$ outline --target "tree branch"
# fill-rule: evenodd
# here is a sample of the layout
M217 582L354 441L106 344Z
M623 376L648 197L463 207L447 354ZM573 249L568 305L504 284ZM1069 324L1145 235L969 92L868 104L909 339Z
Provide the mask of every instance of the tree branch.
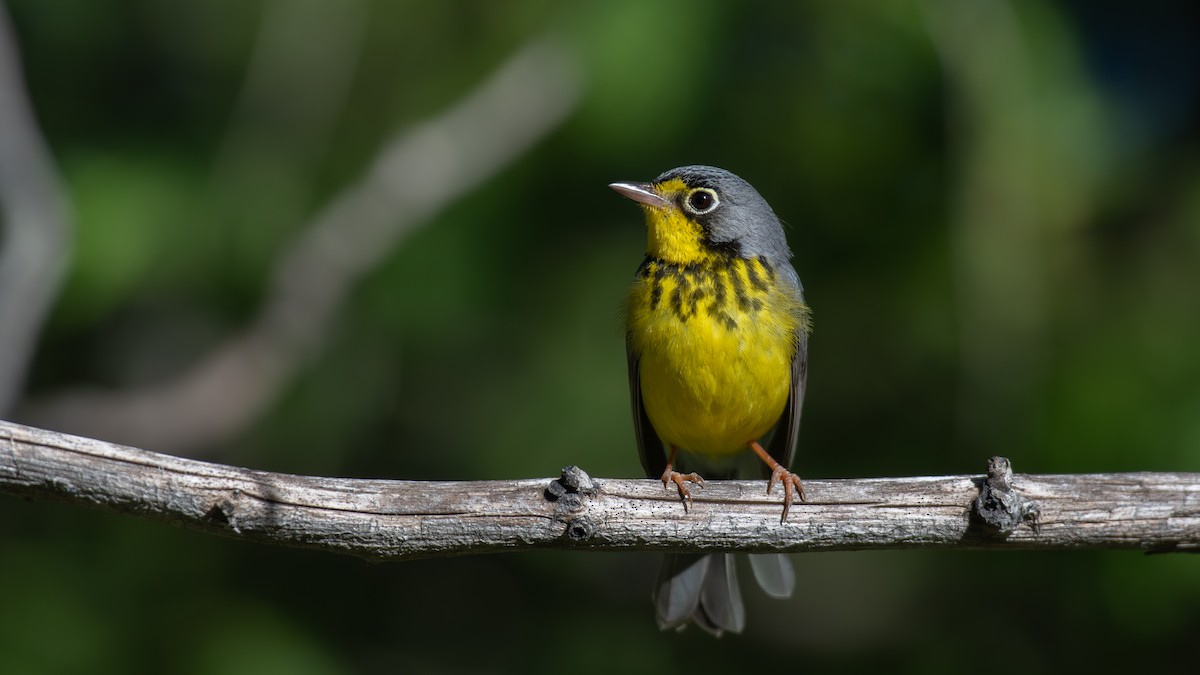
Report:
M569 468L560 479L446 482L375 480L298 476L253 470L176 457L0 421L0 492L35 498L55 499L172 523L244 540L324 550L375 559L403 559L526 549L643 550L697 551L722 550L789 552L897 548L1034 549L1137 549L1149 551L1200 551L1200 473L1140 473L1076 475L1011 475L1004 460L993 460L993 475L806 481L807 502L793 506L787 522L780 525L780 495L766 496L763 481L709 481L686 514L676 494L654 480L590 479L579 469ZM995 497L998 490L1025 508L1009 529L989 526L981 513L1006 501ZM1037 512L1037 523L1020 521Z

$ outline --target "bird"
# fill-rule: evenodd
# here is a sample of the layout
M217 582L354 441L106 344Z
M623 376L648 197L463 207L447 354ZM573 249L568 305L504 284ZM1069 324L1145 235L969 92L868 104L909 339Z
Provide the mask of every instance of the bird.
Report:
M806 385L811 316L780 219L752 185L730 171L710 166L690 165L671 169L649 182L614 182L609 187L642 206L647 226L646 255L635 274L625 302L625 329L630 393L635 433L642 465L648 477L661 479L665 489L674 486L686 512L694 507L692 490L704 486L703 470L711 478L735 478L739 461L748 451L761 459L768 472L767 494L778 481L783 489L783 524L794 499L806 499L799 476L791 472ZM664 559L653 595L659 628L683 630L690 622L715 635L743 631L745 617L732 554L669 554ZM790 560L780 554L750 555L754 576L769 596L790 597L796 584Z

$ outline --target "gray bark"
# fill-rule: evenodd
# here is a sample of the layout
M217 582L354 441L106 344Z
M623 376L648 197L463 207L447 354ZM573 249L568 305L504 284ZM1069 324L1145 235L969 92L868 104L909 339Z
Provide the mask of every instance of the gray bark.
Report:
M781 525L781 494L766 495L766 481L709 481L704 489L694 488L694 506L686 513L677 493L654 480L593 479L574 467L557 479L441 482L332 478L272 473L171 456L0 421L0 493L71 502L250 541L324 550L375 559L402 559L529 549L646 550L683 552L721 550L792 552L900 548L1043 549L1133 549L1156 551L1200 551L1200 473L1140 473L1068 475L1012 475L1002 457L992 459L993 475L822 480L806 480L807 501L794 505Z

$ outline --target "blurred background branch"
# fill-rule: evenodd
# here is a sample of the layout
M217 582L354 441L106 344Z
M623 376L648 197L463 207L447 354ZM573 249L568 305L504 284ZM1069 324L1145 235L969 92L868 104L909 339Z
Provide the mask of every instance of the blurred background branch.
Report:
M318 349L353 284L390 254L398 243L440 210L505 167L560 124L574 106L581 88L580 75L569 54L544 37L524 47L459 103L432 120L399 133L386 143L363 176L321 210L277 260L268 296L250 324L172 380L121 392L82 388L46 395L21 410L23 418L37 424L179 452L196 452L234 434L259 417L303 363Z
M41 134L23 82L19 49L6 6L0 5L0 347L0 416L8 413L22 391L44 321L57 296L68 260L71 239L70 216L66 195L49 150Z
M1200 474L1142 473L1077 475L1020 475L1011 483L1018 500L1034 500L1037 519L1023 526L1024 509L1001 534L984 528L971 514L983 480L967 476L806 481L809 501L795 506L786 525L779 524L780 500L766 494L761 481L708 481L686 514L676 493L654 480L592 480L563 474L571 486L554 490L549 479L497 481L394 481L327 478L264 472L171 456L0 421L0 491L30 498L63 500L252 541L350 554L371 559L404 559L526 549L659 550L684 553L714 550L801 552L933 548L992 549L1131 549L1147 551L1200 551ZM1007 481L994 487L1008 491Z

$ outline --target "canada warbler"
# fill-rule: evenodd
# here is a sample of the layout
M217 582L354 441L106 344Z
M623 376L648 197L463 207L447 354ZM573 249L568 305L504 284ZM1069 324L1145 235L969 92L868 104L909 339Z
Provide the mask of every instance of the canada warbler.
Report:
M626 340L634 424L641 460L647 475L676 486L686 512L692 499L688 483L704 486L699 469L714 477L734 477L737 460L749 449L769 467L768 494L776 481L783 485L783 522L792 502L792 494L805 499L799 477L788 469L794 454L805 387L810 316L781 223L768 204L750 184L728 171L708 166L687 166L669 170L650 183L619 182L609 186L642 206L648 227L647 254L635 276L626 305ZM731 555L667 555L654 592L658 622L661 628L684 627L690 619L713 634L742 630L745 618ZM795 585L791 563L781 555L755 555L750 557L758 583L773 597L790 597ZM774 427L775 431L765 448L759 443Z

